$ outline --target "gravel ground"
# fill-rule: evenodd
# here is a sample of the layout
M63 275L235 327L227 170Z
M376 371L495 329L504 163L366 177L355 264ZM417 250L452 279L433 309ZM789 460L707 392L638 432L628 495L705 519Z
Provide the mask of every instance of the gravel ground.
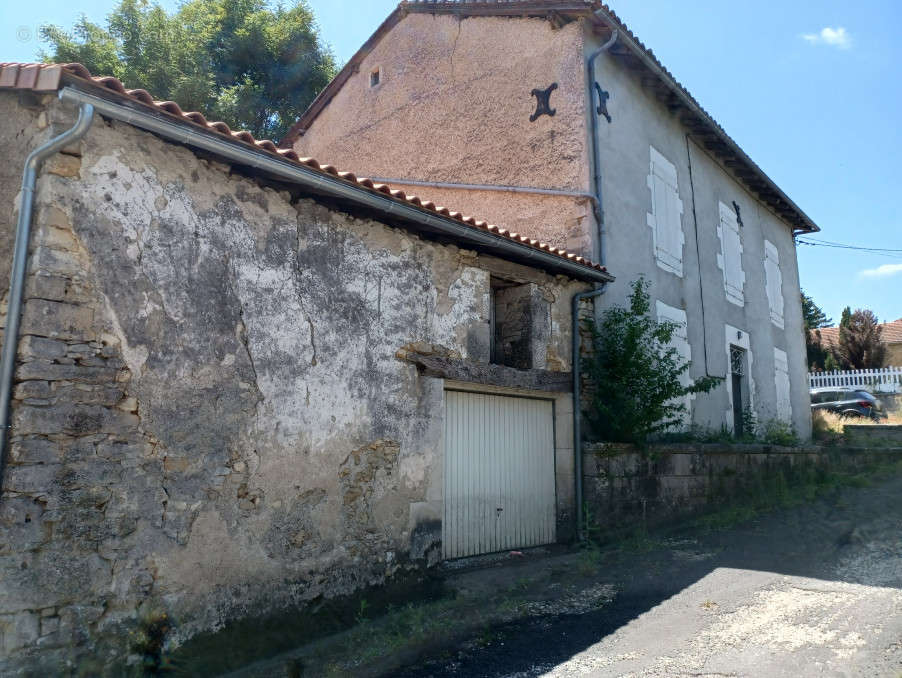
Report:
M640 552L608 553L599 564L597 594L601 604L582 611L575 600L557 610L531 609L531 618L494 627L437 658L427 659L394 675L410 678L449 676L523 677L620 676L762 676L768 678L818 676L884 676L902 678L902 478L893 478L860 488L846 488L828 499L771 514L729 530L649 545Z

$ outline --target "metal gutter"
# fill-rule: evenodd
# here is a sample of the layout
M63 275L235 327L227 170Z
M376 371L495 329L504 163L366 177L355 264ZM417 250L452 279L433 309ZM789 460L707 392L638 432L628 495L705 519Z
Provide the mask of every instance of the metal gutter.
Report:
M37 176L44 161L68 145L82 138L92 125L94 108L89 102L79 102L79 115L73 127L44 143L32 151L25 160L10 281L7 319L0 363L0 480L2 478L10 427L9 416L18 343L18 336L22 309Z
M614 279L608 273L535 248L486 231L481 231L451 218L404 203L385 195L293 162L276 157L264 150L256 150L241 142L233 142L187 124L180 124L153 114L110 101L68 85L59 94L63 101L93 105L97 113L141 128L176 142L209 152L235 163L263 171L328 196L365 208L374 210L387 217L405 220L424 226L427 230L473 246L501 252L503 255L535 267L564 274L575 279L591 282L606 282Z
M448 182L440 182L391 178L369 177L374 181L393 185L397 184L424 187L448 189L477 190L558 196L580 198L590 200L597 206L598 200L594 194L588 192L546 188L488 184L472 184Z

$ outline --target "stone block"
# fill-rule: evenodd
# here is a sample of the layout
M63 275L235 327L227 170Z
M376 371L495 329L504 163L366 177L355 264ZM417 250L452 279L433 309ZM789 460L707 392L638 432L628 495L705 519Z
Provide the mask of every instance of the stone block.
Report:
M67 228L61 228L45 223L41 223L37 228L35 233L34 242L40 246L77 253L81 251L80 245L75 235L71 229Z
M32 358L51 360L63 357L67 354L68 347L66 343L62 341L45 337L31 336L26 335L21 337L18 348L19 355L23 358Z
M0 505L0 554L9 555L14 552L23 552L37 547L44 541L45 537L41 521L44 510L42 505L29 497L7 497Z
M136 431L140 420L136 415L118 409L99 406L64 402L50 407L33 407L24 405L16 408L13 417L13 430L17 435L40 434L47 435L61 433L77 436L105 433L123 436Z
M58 463L61 459L61 449L59 443L43 438L28 438L10 443L10 461L14 464L51 464Z
M30 270L42 273L72 277L77 277L83 275L87 269L88 265L84 254L80 252L52 248L41 245L34 248L30 262Z
M57 477L61 470L60 465L54 464L52 465L40 465L10 466L5 470L4 489L7 491L40 496L53 490Z
M14 389L13 399L17 400L36 399L47 399L53 396L50 382L44 381L28 381L17 384Z
M58 632L60 628L60 618L57 616L49 616L40 618L40 635L44 637Z
M0 645L6 655L15 651L32 645L40 637L40 620L38 615L30 612L21 612L16 614L0 616Z
M22 334L71 340L91 339L96 333L93 328L94 312L92 307L51 301L44 299L30 299L25 302L22 323Z
M44 168L47 173L65 177L79 177L81 163L81 159L78 157L61 153L57 153L46 160Z
M78 304L88 304L94 300L94 292L90 284L83 280L69 276L52 274L46 271L37 271L26 280L25 298L38 298Z

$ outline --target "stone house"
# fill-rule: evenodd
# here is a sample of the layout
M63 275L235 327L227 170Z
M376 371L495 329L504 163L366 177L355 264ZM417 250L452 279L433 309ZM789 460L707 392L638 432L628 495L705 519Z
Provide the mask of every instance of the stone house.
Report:
M743 410L751 407L760 422L775 419L790 422L802 439L810 436L810 408L794 234L818 231L815 224L740 148L611 10L597 0L409 0L400 4L303 115L282 144L302 154L328 157L403 188L422 192L434 200L485 215L495 223L610 264L618 279L596 303L597 310L626 300L630 283L642 275L650 282L659 317L686 324L676 348L692 362L690 377L723 376L723 385L690 401L692 423L716 429L741 427Z
M0 674L118 673L129 649L123 637L141 618L165 612L174 620L173 643L219 628L230 620L351 592L445 558L571 539L576 503L571 360L571 310L581 293L613 279L604 268L584 258L260 141L137 90L126 91L116 78L94 78L83 67L0 64L0 142L7 156L0 185L0 277L10 362L10 426L3 453L0 505ZM15 253L24 277L7 288ZM24 166L34 169L35 183L18 188ZM490 500L474 506L466 500L471 488ZM25 225L32 233L15 247L15 233ZM49 148L42 164L34 153Z
M886 346L886 354L883 367L902 367L902 318L895 321L880 324L881 340ZM833 327L820 328L816 331L824 347L836 346L839 342L839 326Z

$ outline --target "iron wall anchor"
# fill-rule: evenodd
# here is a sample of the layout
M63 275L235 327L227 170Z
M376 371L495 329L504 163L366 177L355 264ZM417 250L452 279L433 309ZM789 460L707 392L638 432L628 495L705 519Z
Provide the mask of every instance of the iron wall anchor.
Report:
M553 91L558 88L558 83L552 83L546 90L533 89L531 95L536 97L537 101L537 106L536 110L530 117L530 122L534 122L542 115L546 114L552 117L556 114L556 109L550 107L550 97Z

